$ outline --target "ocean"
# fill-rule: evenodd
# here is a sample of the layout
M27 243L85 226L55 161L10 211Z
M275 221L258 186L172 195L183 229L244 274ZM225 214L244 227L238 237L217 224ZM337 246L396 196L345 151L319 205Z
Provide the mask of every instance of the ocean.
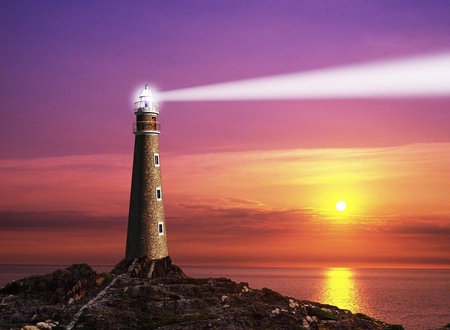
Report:
M251 288L259 289L266 287L300 300L309 300L337 306L344 309L348 309L355 313L359 312L389 323L400 324L408 330L426 330L445 326L450 323L450 270L408 269L373 269L351 268L238 268L212 267L196 267L182 266L183 271L190 277L226 277L238 282L248 282ZM68 266L32 265L0 265L0 287L10 281L32 275L45 274ZM95 270L104 271L110 271L113 266L92 266Z

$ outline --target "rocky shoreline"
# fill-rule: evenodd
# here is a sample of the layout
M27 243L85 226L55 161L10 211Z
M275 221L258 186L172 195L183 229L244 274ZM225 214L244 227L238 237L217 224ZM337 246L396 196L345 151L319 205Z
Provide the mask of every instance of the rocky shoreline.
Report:
M46 275L29 277L11 282L0 289L0 328L33 330L40 329L106 329L250 329L337 329L362 329L399 330L404 328L400 325L388 324L365 315L343 310L333 306L283 296L276 292L266 288L259 290L251 289L247 283L237 283L225 278L206 278L198 279L187 277L168 257L154 262L146 258L131 261L123 260L109 273L97 272L86 264L78 264Z

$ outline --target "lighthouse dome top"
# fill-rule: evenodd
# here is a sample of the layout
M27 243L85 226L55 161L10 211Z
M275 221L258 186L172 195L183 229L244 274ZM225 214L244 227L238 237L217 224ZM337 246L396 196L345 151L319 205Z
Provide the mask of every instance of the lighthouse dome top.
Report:
M149 89L147 84L146 83L144 90L142 90L139 96L139 98L140 100L145 99L152 102L154 101L153 93Z
M137 112L144 113L151 113L158 114L159 110L156 104L155 103L153 94L149 88L148 89L148 85L145 85L145 88L140 92L138 101L134 103L134 109L136 114Z

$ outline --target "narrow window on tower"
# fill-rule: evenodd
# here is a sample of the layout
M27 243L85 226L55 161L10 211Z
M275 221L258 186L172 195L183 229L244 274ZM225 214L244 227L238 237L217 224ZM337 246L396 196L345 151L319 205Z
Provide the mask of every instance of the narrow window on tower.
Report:
M158 222L158 232L159 236L165 235L164 234L164 229L163 222Z
M155 167L159 167L160 165L159 153L155 153L154 156L154 165Z
M157 187L159 188L156 188L156 197L157 201L161 201L162 199L162 194L161 187Z

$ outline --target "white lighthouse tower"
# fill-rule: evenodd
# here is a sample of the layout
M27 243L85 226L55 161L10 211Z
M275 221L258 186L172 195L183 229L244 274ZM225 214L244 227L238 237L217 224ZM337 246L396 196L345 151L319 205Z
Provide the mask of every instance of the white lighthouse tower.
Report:
M154 100L153 95L147 84L140 94L138 101L134 103L134 110L136 117L136 121L133 125L133 131L135 138L131 191L125 259L130 260L146 256L150 260L162 259L168 256L162 184L158 137L160 133L160 124L157 120L159 110Z

